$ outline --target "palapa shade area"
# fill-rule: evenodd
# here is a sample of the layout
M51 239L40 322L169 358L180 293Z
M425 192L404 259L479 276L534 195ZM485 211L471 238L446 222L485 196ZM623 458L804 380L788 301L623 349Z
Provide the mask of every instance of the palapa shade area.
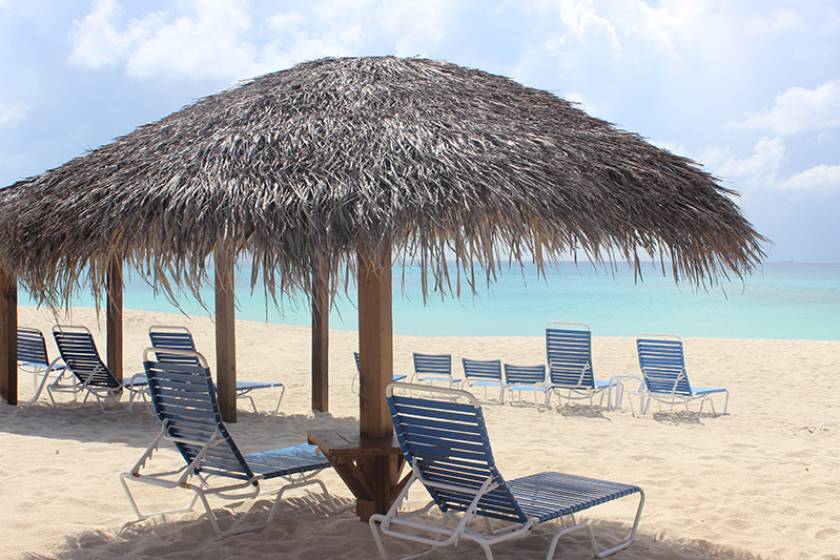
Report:
M747 272L762 259L761 239L717 181L690 160L672 154L585 112L548 92L527 88L507 78L443 62L413 58L372 57L317 60L264 76L206 98L41 175L23 180L0 192L0 265L3 271L3 373L6 398L10 398L14 279L18 277L33 296L55 306L66 302L82 280L97 292L109 287L112 301L121 287L114 279L124 262L164 290L178 286L196 291L206 280L208 257L216 254L219 395L228 416L234 413L232 380L234 376L232 269L235 258L246 254L253 262L252 286L263 284L270 293L304 291L316 301L316 336L326 336L326 302L337 285L336 269L358 274L361 366L361 431L375 436L391 433L383 392L391 377L391 263L412 259L422 267L424 292L474 286L477 274L492 278L500 261L533 259L538 265L574 253L593 260L627 260L636 264L648 254L660 255L673 276L697 284L714 283L719 277ZM315 355L325 351L325 340L316 340Z

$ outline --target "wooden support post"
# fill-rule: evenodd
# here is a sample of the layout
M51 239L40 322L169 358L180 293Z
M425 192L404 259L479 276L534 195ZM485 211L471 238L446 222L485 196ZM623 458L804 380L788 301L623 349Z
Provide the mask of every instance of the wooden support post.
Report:
M358 261L359 348L360 354L360 437L382 438L393 436L393 427L385 396L385 389L393 380L392 333L392 294L390 249L385 249L373 254L359 254ZM357 500L357 513L363 521L375 513L385 513L393 500L391 490L396 486L399 473L399 464L396 457L382 455L358 460L360 469L370 485L373 500Z
M115 258L109 266L107 277L106 331L107 335L107 364L109 369L118 380L123 380L123 285L122 260Z
M0 269L0 395L9 405L16 405L18 396L17 379L17 278L13 275L9 275Z
M215 305L216 355L218 402L222 418L225 422L236 422L237 413L236 406L236 374L235 313L235 262L233 253L228 246L215 251Z
M312 313L311 348L311 407L313 411L328 412L329 408L329 276L330 272L328 259L324 256L315 259L316 264L313 268L311 291Z

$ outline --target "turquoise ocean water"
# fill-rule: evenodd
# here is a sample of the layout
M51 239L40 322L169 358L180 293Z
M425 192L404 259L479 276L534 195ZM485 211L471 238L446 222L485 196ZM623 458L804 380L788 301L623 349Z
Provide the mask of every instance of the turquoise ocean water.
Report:
M678 285L652 268L644 269L644 282L634 282L632 269L622 264L614 274L608 267L563 263L548 271L546 279L538 278L533 267L506 269L490 288L482 287L474 298L468 292L459 299L432 295L425 306L420 291L420 277L417 268L406 269L404 291L400 268L394 271L394 329L398 334L449 336L539 336L548 320L590 323L596 335L632 336L642 332L665 332L688 336L715 337L840 339L840 264L768 264L747 278L701 292L686 285ZM268 310L261 288L250 294L248 266L240 267L237 277L238 319L307 325L310 321L308 302L304 296L284 300L281 310L270 304ZM156 297L144 281L128 273L124 299L125 308L179 312L163 295ZM350 296L341 295L332 313L331 328L351 330L357 329L353 287ZM181 309L189 315L209 315L194 298L185 296L179 300ZM94 306L93 297L81 295L73 305ZM202 291L204 301L213 308L212 285ZM25 293L21 292L20 305L33 305Z

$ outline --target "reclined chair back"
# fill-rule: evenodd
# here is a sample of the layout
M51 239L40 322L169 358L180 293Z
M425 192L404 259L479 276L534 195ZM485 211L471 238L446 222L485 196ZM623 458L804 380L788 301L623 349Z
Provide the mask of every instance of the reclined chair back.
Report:
M501 381L502 375L501 360L476 360L463 358L462 361L466 379Z
M44 337L41 331L37 329L24 327L17 328L17 361L20 363L44 369L49 368L49 361Z
M640 368L648 391L656 393L691 395L692 391L685 367L683 344L678 337L667 335L640 335L637 339L637 350Z
M149 337L153 347L157 349L170 349L183 350L189 352L196 352L196 348L192 334L187 328L178 326L152 326L149 330ZM174 353L157 352L157 358L159 362L200 365L193 356Z
M121 385L101 359L90 331L86 327L78 326L68 326L56 325L52 332L62 359L68 368L81 382L93 387L102 387L119 388Z
M464 391L411 384L394 383L387 388L388 402L393 419L395 433L405 457L442 511L466 511L483 484L490 478L496 488L482 497L478 503L476 513L483 516L514 522L525 522L526 518L495 465L481 408L473 396ZM428 398L394 394L395 390L430 394ZM453 397L463 397L467 403L453 401Z
M169 357L183 358L182 363L150 359L159 349L149 348L144 353L144 367L148 379L152 402L155 413L164 426L166 438L173 441L186 462L190 463L203 453L198 473L248 480L254 476L221 419L214 385L204 357L196 352L170 349Z
M594 388L594 380L591 353L591 328L585 324L553 322L548 324L546 330L546 350L551 384L569 387L575 387Z
M546 377L546 369L544 365L530 366L521 366L509 364L504 365L506 383L511 384L539 384L544 382Z
M435 375L444 377L451 377L452 373L452 358L450 354L438 354L440 355L431 354L413 353L413 359L414 369L416 374L431 375Z

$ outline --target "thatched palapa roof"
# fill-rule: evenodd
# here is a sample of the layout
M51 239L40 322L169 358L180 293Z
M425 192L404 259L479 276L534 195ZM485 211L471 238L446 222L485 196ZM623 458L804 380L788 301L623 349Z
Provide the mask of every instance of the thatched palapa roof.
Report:
M579 251L592 260L626 259L635 262L646 253L661 253L675 275L697 283L747 271L761 259L760 238L716 180L690 160L669 153L586 113L567 101L500 76L432 60L378 57L317 60L264 76L204 99L45 173L16 183L0 194L0 256L37 297L68 296L82 276L101 287L110 259L122 257L159 283L172 282L193 288L204 278L206 257L226 242L239 254L248 253L254 259L254 283L264 280L270 290L307 289L313 256L326 253L334 267L353 263L357 249L392 243L397 257L412 257L441 284L457 275L470 282L473 263L493 274L501 255L541 262Z

